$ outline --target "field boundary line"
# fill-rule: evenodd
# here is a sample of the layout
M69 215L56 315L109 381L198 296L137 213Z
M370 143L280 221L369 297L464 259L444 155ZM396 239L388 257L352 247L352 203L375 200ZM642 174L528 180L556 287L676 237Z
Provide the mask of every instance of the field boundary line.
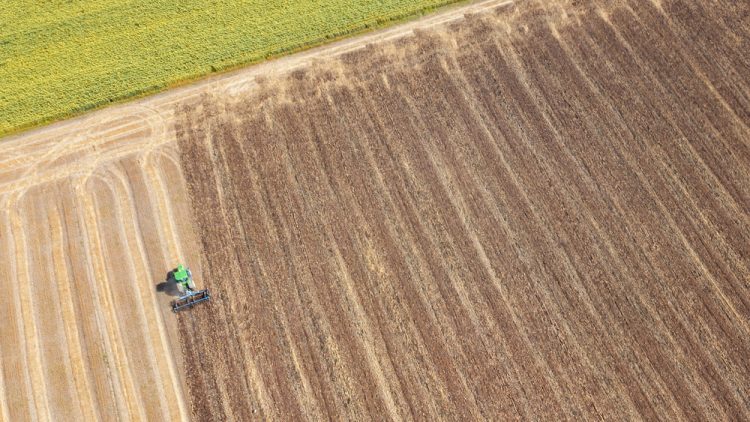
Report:
M414 29L421 29L439 25L463 18L467 14L476 13L486 10L512 5L516 0L480 0L453 7L427 14L414 20L346 38L295 53L201 79L193 83L115 105L111 107L95 110L71 119L60 121L24 132L0 138L0 151L7 145L11 147L24 144L39 138L46 139L58 137L65 133L76 132L83 127L93 127L101 125L101 120L111 116L119 116L130 107L137 106L155 107L164 110L171 109L173 104L196 98L202 93L223 89L239 84L254 82L255 77L262 74L285 74L290 70L303 65L307 65L320 58L335 57L350 51L352 46L363 46L411 34Z

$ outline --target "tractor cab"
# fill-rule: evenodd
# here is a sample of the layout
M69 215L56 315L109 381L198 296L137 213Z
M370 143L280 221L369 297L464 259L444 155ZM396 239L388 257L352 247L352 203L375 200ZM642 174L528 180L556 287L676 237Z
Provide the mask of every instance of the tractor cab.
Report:
M178 283L184 282L188 280L188 271L182 264L178 264L178 265L174 272L173 271L173 276Z
M191 307L201 302L208 301L210 297L208 289L200 290L196 290L193 280L191 271L180 263L172 272L172 275L182 296L174 301L173 300L172 307L174 312L177 312L182 309Z

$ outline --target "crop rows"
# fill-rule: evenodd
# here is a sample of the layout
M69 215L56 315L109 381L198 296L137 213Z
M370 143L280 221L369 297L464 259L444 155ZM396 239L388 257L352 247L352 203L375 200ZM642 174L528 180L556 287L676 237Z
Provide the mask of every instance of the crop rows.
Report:
M188 227L181 224L189 210L186 204L180 169L173 157L161 150L152 155L147 153L104 163L91 175L72 174L67 165L54 166L57 178L44 181L27 171L38 182L29 187L16 188L13 184L0 184L0 287L4 293L0 331L0 419L7 421L38 420L181 420L189 417L181 375L182 363L176 338L176 323L169 307L169 297L157 292L154 286L165 278L166 269L181 257L188 259L193 256ZM107 152L100 150L99 159L106 158ZM27 169L19 166L17 173Z
M525 3L412 37L373 47L265 83L264 91L236 103L208 97L199 108L183 110L177 133L204 257L204 283L215 292L216 301L179 320L187 365L200 375L188 380L194 416L200 420L267 416L276 419L539 419L656 418L701 420L750 417L750 325L750 241L750 148L750 105L747 6L739 3L630 0L578 5L561 2Z

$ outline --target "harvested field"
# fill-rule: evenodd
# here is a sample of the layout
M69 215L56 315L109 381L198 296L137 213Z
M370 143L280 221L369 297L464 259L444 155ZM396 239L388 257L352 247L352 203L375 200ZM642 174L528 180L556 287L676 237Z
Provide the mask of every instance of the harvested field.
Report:
M203 257L203 279L217 300L180 316L179 326L186 367L199 375L187 381L196 420L268 418L277 420L320 419L668 419L718 420L750 418L750 270L750 55L747 3L623 0L591 5L587 2L527 2L324 61L284 78L266 78L257 91L235 100L206 96L198 107L184 107L178 112L177 138Z
M176 324L167 295L156 292L155 285L164 279L170 266L181 259L200 262L189 222L189 202L185 195L183 177L172 148L146 147L132 138L128 140L135 152L105 146L118 139L117 130L81 132L78 138L61 141L59 148L36 155L34 147L2 148L4 164L0 186L0 286L4 294L0 332L0 421L40 420L88 421L93 420L188 420L190 407L186 401ZM142 127L134 133L141 139L157 139L161 134ZM99 146L103 147L99 154L89 153Z

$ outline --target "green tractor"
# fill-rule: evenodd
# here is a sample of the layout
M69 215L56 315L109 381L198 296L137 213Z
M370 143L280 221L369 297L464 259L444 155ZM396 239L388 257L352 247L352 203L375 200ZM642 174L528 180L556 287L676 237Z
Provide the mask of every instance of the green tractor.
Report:
M200 290L196 290L191 271L180 263L171 273L172 278L174 279L182 296L172 302L172 308L173 312L177 312L183 309L191 307L201 302L208 301L210 297L208 289Z

